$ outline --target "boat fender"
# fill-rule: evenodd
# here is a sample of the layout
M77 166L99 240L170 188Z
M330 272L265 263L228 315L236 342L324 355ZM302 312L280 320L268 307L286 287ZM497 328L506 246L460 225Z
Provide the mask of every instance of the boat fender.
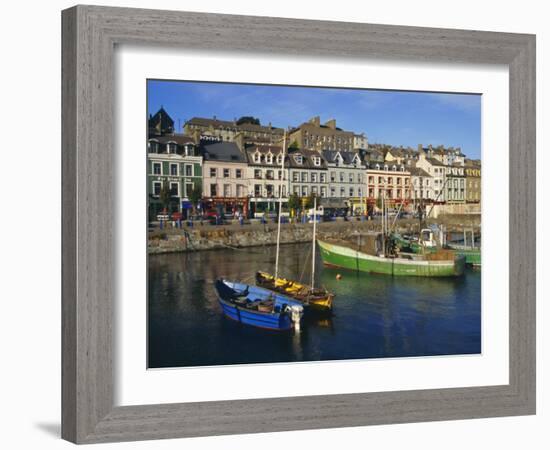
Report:
M300 324L301 318L303 314L303 307L299 305L294 305L290 306L286 305L286 310L289 311L291 320L294 326L295 331L299 332L300 330Z

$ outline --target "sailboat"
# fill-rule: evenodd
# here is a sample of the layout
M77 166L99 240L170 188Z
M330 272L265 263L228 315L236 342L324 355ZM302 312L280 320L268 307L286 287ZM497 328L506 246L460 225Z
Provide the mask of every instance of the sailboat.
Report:
M314 197L313 241L312 239L312 260L311 283L309 286L302 283L284 278L278 276L279 247L280 233L281 198L279 204L279 221L277 241L275 276L259 270L256 274L256 281L258 285L271 290L291 297L316 310L329 312L332 310L332 306L334 295L325 289L315 287L316 228L317 218L317 199Z

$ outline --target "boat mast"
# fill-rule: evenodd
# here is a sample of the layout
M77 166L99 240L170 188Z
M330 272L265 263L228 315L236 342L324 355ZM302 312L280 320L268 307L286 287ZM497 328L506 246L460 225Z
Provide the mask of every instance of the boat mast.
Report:
M278 220L277 236L276 251L275 274L275 279L279 278L278 277L279 255L280 243L281 221L282 203L282 199L283 181L285 177L284 174L285 150L286 144L286 129L284 132L283 147L282 152L281 173L279 189L279 197Z
M314 202L313 225L313 235L312 242L313 240L312 249L312 261L311 284L311 288L314 289L315 268L316 246L316 232L317 212L316 207L317 203L316 200L316 196L314 196Z

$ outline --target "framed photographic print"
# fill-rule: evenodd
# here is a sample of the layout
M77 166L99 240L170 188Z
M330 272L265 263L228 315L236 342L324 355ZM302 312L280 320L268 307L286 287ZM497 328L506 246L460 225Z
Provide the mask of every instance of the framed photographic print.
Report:
M63 438L80 443L262 432L527 414L535 413L535 37L530 35L83 6L63 11Z

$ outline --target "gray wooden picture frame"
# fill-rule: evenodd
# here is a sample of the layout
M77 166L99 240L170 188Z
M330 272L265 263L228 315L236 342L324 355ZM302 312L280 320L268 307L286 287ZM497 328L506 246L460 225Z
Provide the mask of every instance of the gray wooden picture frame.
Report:
M535 414L535 35L349 23L88 6L78 6L62 11L62 413L62 437L76 443L86 443L358 426L364 425ZM114 407L113 382L114 233L113 212L114 202L114 51L117 44L160 45L199 50L233 51L359 59L375 57L419 61L501 64L509 66L510 211L509 268L509 384L494 386L208 402Z

